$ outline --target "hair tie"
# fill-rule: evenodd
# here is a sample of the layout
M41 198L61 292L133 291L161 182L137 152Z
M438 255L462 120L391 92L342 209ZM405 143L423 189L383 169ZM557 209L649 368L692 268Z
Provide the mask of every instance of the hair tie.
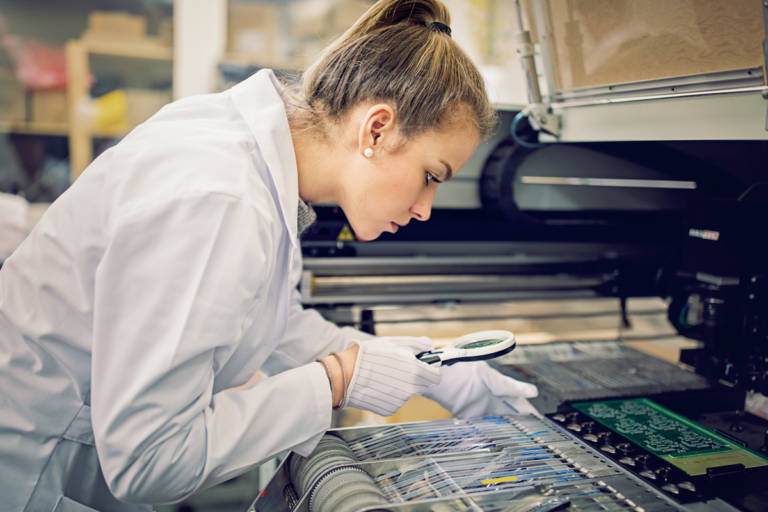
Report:
M448 26L440 22L434 22L426 24L428 29L438 31L446 34L451 36L451 28Z

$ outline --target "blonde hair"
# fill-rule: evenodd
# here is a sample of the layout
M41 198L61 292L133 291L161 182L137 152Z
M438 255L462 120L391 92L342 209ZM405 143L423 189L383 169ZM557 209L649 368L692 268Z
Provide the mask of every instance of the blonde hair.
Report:
M387 103L395 109L400 131L408 140L430 129L440 130L442 123L450 122L455 114L467 112L481 138L485 138L494 126L497 116L488 99L483 79L477 68L444 27L430 25L435 22L450 25L450 17L447 7L439 0L379 0L346 32L326 49L304 74L299 87L299 95L316 124L322 125L329 121L339 123L359 102L378 101Z

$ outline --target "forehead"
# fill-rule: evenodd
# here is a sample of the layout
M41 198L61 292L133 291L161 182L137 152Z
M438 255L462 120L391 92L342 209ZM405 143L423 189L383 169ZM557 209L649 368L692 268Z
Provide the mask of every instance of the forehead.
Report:
M448 126L443 126L437 130L430 130L418 137L413 142L413 146L420 150L430 153L439 153L438 157L454 159L454 165L462 164L471 157L479 143L479 135L476 129L470 124L453 123Z
M479 133L473 118L473 113L469 106L463 103L458 103L448 108L442 115L440 120L436 126L425 134L433 143L448 146L458 144L457 148L466 149L467 146L472 146L472 152L479 143Z

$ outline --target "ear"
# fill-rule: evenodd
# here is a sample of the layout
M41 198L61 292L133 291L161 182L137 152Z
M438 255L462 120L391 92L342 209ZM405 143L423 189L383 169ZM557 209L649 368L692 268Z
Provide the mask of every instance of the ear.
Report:
M359 151L360 155L364 155L364 151L368 148L372 148L375 156L384 144L395 139L397 135L396 121L394 109L390 106L386 104L378 104L371 107L367 112L364 117L360 127L359 138Z

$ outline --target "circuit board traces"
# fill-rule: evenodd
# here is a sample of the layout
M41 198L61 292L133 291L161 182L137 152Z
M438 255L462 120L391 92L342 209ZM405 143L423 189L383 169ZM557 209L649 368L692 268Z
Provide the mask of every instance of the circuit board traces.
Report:
M574 404L575 408L658 456L669 455L677 457L732 451L729 447L715 438L688 426L671 416L652 402L645 399L636 399L632 400L620 400Z

